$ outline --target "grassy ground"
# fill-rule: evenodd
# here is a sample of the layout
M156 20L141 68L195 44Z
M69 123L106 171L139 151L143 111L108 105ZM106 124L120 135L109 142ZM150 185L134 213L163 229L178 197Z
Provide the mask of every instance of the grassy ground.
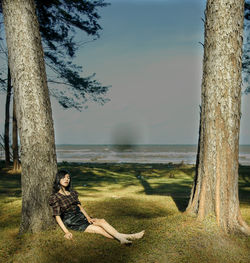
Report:
M86 164L84 165L63 163L59 166L68 169L72 174L74 189L79 192L80 200L90 215L95 217L104 218L121 232L136 232L145 229L146 233L144 239L134 242L131 247L121 246L118 242L106 239L102 236L86 233L74 232L74 242L64 239L62 231L58 227L54 230L33 235L29 234L18 236L18 230L20 222L21 203L20 174L10 174L8 169L1 168L0 173L0 262L39 262L43 263L70 262L102 262L152 263L191 262L224 262L231 263L242 262L250 262L250 238L240 234L228 236L218 229L213 218L208 218L205 223L198 222L193 218L183 213L188 201L195 168L191 166L151 164ZM250 167L240 167L240 192L241 210L244 218L250 225Z

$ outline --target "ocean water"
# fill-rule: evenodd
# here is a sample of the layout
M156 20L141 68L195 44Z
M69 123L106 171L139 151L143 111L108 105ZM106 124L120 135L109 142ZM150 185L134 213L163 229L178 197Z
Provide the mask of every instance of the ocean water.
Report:
M57 160L60 162L64 161L71 162L101 163L171 163L169 162L176 163L195 164L196 159L197 145L147 145L125 146L103 145L56 145L57 156ZM240 164L245 165L250 165L250 145L241 145L240 148L239 160Z

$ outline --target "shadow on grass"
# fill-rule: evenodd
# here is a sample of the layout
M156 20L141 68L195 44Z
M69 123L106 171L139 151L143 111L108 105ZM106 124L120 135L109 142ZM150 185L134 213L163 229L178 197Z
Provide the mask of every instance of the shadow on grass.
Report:
M8 211L7 210L4 214L2 211L0 212L1 222L0 224L2 229L5 228L12 228L19 227L20 225L21 217L20 213L20 209L18 208L14 208L16 209L12 209Z
M135 262L133 259L136 253L138 256L139 252L138 249L131 247L126 247L122 245L118 244L118 242L113 240L108 240L101 236L94 237L94 234L80 233L82 236L78 235L77 242L69 243L71 241L61 243L61 247L58 247L58 242L54 241L50 246L55 248L48 251L42 251L41 259L43 263L49 263L74 262L79 263L83 262L86 263L101 262L106 263L110 262L121 263L126 263Z
M96 195L98 191L97 187L103 187L112 185L118 185L125 188L138 185L138 181L143 188L143 192L147 195L154 195L171 196L180 212L184 211L188 203L195 170L195 166L185 166L169 164L141 164L121 163L123 164L93 163L80 164L76 163L67 163L66 162L59 164L59 169L61 168L68 169L72 176L72 182L74 187L80 190L88 195L92 193ZM0 196L17 197L21 197L20 182L20 175L16 174L9 174L3 169L1 169L0 184ZM240 201L245 202L249 202L249 194L248 187L250 187L250 166L239 166L239 190ZM184 176L179 176L181 172Z
M96 192L95 187L104 187L109 184L121 184L124 188L136 185L139 183L143 186L145 195L154 195L171 196L180 212L184 211L188 203L194 169L193 167L189 168L182 168L177 166L166 164L126 164L84 164L86 165L76 166L72 167L71 165L62 168L67 168L71 171L73 186L82 190L86 193ZM170 178L173 174L175 169L182 169L181 171L189 176L185 179L179 180L175 183L175 178ZM145 171L149 178L155 178L163 180L166 178L166 183L154 183L152 187L147 179L142 175ZM157 176L153 175L157 173Z
M77 188L89 193L90 192L97 191L93 187L104 186L108 184L120 184L125 188L131 186L137 185L138 182L142 185L144 190L143 192L148 195L154 195L171 196L180 212L185 210L188 204L195 167L186 168L179 165L167 164L126 164L86 164L79 167L74 166L71 170L71 165L68 166L72 175L73 185ZM175 170L181 171L183 173L188 176L175 182L175 175ZM150 179L164 180L167 183L157 182L152 184L145 178L144 173L148 173L146 177Z
M94 206L94 210L90 207L89 211L93 213L93 216L96 216L100 218L112 218L116 221L116 218L123 218L146 219L150 219L172 215L175 212L164 207L159 206L155 202L147 200L139 200L132 198L122 198L116 199L110 198L104 201L95 202Z
M150 195L158 195L171 196L177 207L179 211L184 212L188 204L191 187L191 183L190 180L184 180L184 179L180 182L174 182L175 178L165 180L169 182L165 183L153 183L154 187L151 186L151 185L142 174L141 171L137 171L135 175L135 176L142 186L143 186L145 194Z
M166 220L165 217L175 214L175 210L171 210L159 205L151 200L147 200L130 198L125 198L115 199L109 198L102 201L92 201L93 203L92 210L88 208L88 212L95 212L97 217L104 218L120 232L126 233L133 232L137 232L146 229L146 234L145 238L139 241L135 241L131 247L128 247L121 245L115 240L110 240L95 234L77 232L73 232L75 242L73 243L69 241L60 241L63 238L59 238L59 243L54 237L48 247L52 247L55 249L48 249L42 253L42 258L46 258L43 262L85 262L83 263L92 262L117 262L129 263L132 262L147 262L147 250L152 249L152 245L156 248L161 237L165 236L166 229L161 222ZM160 223L162 231L159 231L159 225ZM152 238L156 240L152 243ZM161 219L157 219L160 217L164 217ZM158 261L150 261L154 263Z
M41 236L33 236L25 235L21 237L18 248L19 254L23 257L23 261L19 259L17 262L38 262L33 260L39 258L39 262L86 262L136 262L134 256L140 257L144 240L136 242L129 248L121 245L116 241L107 239L98 235L73 231L74 238L74 242L64 240L62 232L58 228L47 235L45 233ZM174 211L166 208L158 204L151 200L147 200L130 198L126 198L114 199L111 198L100 201L89 201L91 209L87 209L91 212L95 213L97 217L104 218L120 232L136 232L146 229L155 234L154 228L157 230L157 218L173 215ZM12 253L13 259L15 263L16 251L13 249ZM28 252L32 246L32 253ZM17 216L13 214L11 217ZM166 232L162 231L162 235ZM156 222L151 220L156 219Z
M178 167L178 165L168 164L99 164L77 164L64 162L64 163L59 164L59 168L68 169L72 176L72 185L79 190L82 190L88 195L92 193L95 194L98 192L97 187L104 187L112 184L124 187L137 186L138 182L143 186L145 194L150 195L160 195L171 196L176 204L176 205L180 211L184 211L188 201L191 184L191 179L193 172L193 168ZM4 173L0 179L0 195L7 196L14 196L19 197L21 196L20 183L20 175L11 175ZM190 180L183 180L176 182L174 178L169 178L174 173L175 169L182 169L182 172L186 174L190 177ZM147 172L149 179L166 180L166 183L157 182L152 185L141 174Z
M239 165L239 178L245 181L246 182L250 183L250 166L247 166Z
M9 174L6 169L1 169L0 172L0 198L1 196L16 197L21 197L21 178L20 174Z
M135 172L135 176L142 186L143 186L145 194L150 195L160 195L171 196L175 203L179 211L184 212L188 204L195 171L195 166L186 168L177 165L177 169L182 172L186 175L190 177L190 181L188 178L174 183L175 178L174 174L175 170L175 167L173 167L173 172L169 173L172 180L171 182L170 178L166 178L167 183L156 183L150 184L147 179L149 176L143 176L145 169L137 169ZM250 203L250 197L248 188L250 187L250 166L239 166L239 196L240 202L245 203ZM164 166L163 165L157 168L164 170Z
M170 167L165 165L109 164L74 164L66 165L59 165L59 168L66 168L71 172L74 186L81 189L81 195L85 192L94 196L98 195L98 187L114 185L114 189L139 185L143 187L141 196L130 198L114 198L110 197L87 201L87 211L92 215L100 218L104 218L121 232L136 231L147 229L145 239L135 242L131 248L124 247L112 240L108 240L103 237L85 233L74 233L76 242L71 242L63 239L62 233L58 230L51 232L51 236L44 235L34 249L34 238L27 235L20 240L11 231L11 227L18 227L20 220L20 201L18 207L9 211L5 208L12 206L6 203L16 198L7 198L11 196L20 197L20 175L0 174L1 197L0 208L4 208L2 212L0 225L10 232L9 237L4 239L4 244L13 240L12 247L9 251L9 257L19 258L16 262L34 262L38 257L42 263L59 262L165 262L223 262L223 242L216 242L222 245L215 252L213 261L210 254L214 247L213 243L215 239L213 235L203 238L201 233L196 234L197 228L190 229L187 220L187 228L182 224L183 220L182 215L175 216L176 210L171 201L172 208L164 205L165 199L158 203L156 198L145 198L144 194L151 195L168 196L172 198L180 211L184 211L187 204L192 183L193 168ZM240 200L249 200L249 168L240 167ZM167 258L163 261L159 256L166 252L168 248L170 256L173 249L172 261ZM190 250L195 256L190 261ZM236 256L229 262L236 262ZM210 243L206 251L207 239ZM216 253L219 254L220 261L217 260ZM231 251L232 247L228 246L227 251ZM162 248L157 250L163 242ZM24 261L19 260L21 255ZM35 249L38 253L34 256ZM199 256L204 261L199 261ZM240 244L233 247L240 247ZM6 248L11 246L6 244ZM151 257L155 254L155 258Z

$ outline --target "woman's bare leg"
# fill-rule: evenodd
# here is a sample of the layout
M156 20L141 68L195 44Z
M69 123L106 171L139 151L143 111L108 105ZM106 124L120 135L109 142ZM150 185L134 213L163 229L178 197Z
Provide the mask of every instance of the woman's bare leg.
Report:
M126 234L120 233L113 227L104 219L94 219L93 222L94 225L102 227L105 231L117 239L122 243L132 243L127 239L133 239L131 240L142 238L143 234L144 236L144 231L140 232L141 233L131 234Z
M101 234L102 235L108 238L113 239L114 239L114 237L106 232L102 227L94 225L89 225L85 230L84 232L93 233Z
M122 235L127 239L132 240L140 239L144 236L145 230L142 231L137 233L129 234L123 234L121 232L121 236Z
M90 225L85 229L85 232L91 233L95 233L100 234L108 238L113 239L115 238L116 239L122 244L131 244L132 242L127 240L127 239L123 237L116 234L112 235L109 233L102 227L98 225L92 225L94 224ZM117 230L116 232L118 233Z

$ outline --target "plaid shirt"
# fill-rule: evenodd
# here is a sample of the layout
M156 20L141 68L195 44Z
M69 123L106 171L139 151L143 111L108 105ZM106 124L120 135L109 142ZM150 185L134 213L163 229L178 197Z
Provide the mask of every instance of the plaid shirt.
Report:
M59 216L63 214L64 212L69 211L75 211L77 207L78 204L81 204L78 198L78 194L76 191L72 191L71 190L70 195L64 195L58 192L54 194L51 195L49 199L49 205L52 207L53 211L53 216Z

